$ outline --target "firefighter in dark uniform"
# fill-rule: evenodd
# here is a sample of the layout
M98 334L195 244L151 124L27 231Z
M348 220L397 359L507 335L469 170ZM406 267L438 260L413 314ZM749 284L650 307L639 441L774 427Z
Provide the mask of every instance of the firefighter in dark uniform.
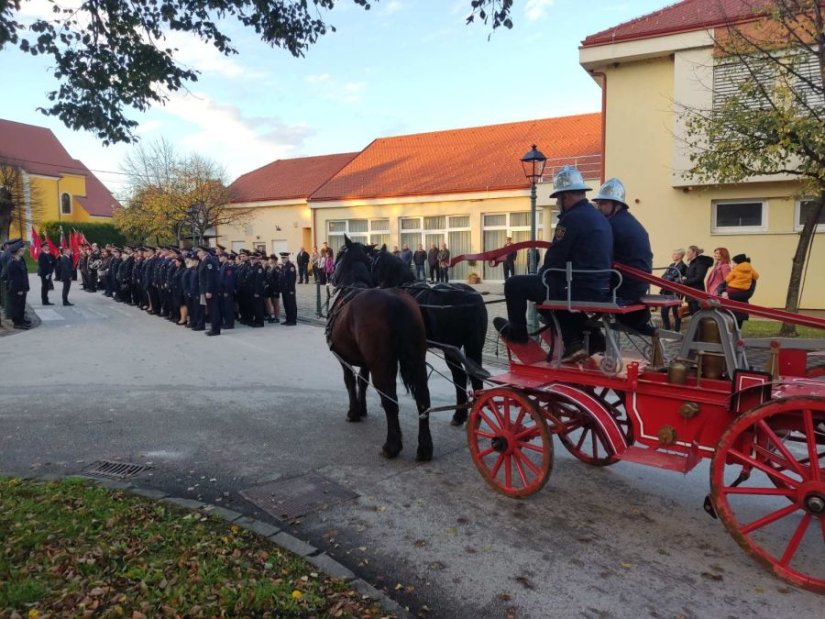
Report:
M142 286L144 290L144 296L147 302L147 312L150 314L156 314L159 310L159 300L156 289L153 282L153 273L156 260L155 251L152 246L146 248L146 258L144 262L144 266L142 272Z
M295 326L297 323L297 312L296 291L297 271L296 266L289 260L290 252L280 252L282 264L281 269L281 292L283 300L285 317L284 326Z
M208 246L201 245L198 249L198 254L201 260L198 270L200 292L205 301L206 311L208 315L211 327L207 334L208 336L220 335L222 318L221 319L219 276L220 265Z
M29 290L29 283L27 270L23 258L25 244L20 238L9 243L8 250L11 256L6 268L7 288L10 299L12 321L15 329L27 329L31 327L31 322L25 316L26 297Z
M191 260L191 265L190 269L192 272L189 279L189 292L190 306L189 310L190 320L190 328L194 331L201 331L205 330L205 308L200 302L201 295L199 271L201 261L199 257L200 251L190 256Z
M266 273L264 266L261 260L261 255L257 252L253 252L251 258L251 271L248 280L249 288L251 296L252 314L252 321L251 326L255 328L259 328L264 326L265 302L268 287Z
M125 246L123 252L125 256L119 266L115 277L117 284L117 288L119 292L119 300L132 305L131 283L132 271L134 267L134 253L131 247Z
M241 250L239 257L240 262L237 269L237 298L241 323L247 325L251 325L252 321L252 308L250 288L250 280L252 272L249 253L247 250Z
M222 252L220 256L221 265L219 274L220 288L220 298L223 324L223 328L228 329L234 329L235 315L235 297L237 282L237 276L235 262L235 253Z
M585 192L590 190L579 171L574 166L565 166L554 176L552 197L556 197L560 213L552 245L546 252L543 265L538 275L522 275L510 277L505 284L505 296L509 321L499 317L494 320L494 326L502 336L516 342L527 340L526 313L528 299L539 304L547 297L546 279L549 289L549 299L567 300L566 264L571 261L574 272L570 294L573 301L605 302L609 298L613 248L612 232L609 223L585 197ZM584 349L584 333L587 329L587 315L581 312L555 311L566 351L560 361L567 363L580 361L603 348L604 339L600 332L591 332L591 352ZM605 272L575 272L580 270Z
M57 262L56 271L59 275L59 278L62 283L62 303L65 307L74 305L68 301L68 295L71 287L72 279L72 273L74 267L70 248L64 247L61 251L62 254Z
M651 274L653 257L648 233L639 221L629 212L629 208L625 200L625 188L619 179L611 178L602 185L593 201L601 212L609 221L613 235L613 259L617 262ZM649 287L647 283L624 276L616 292L618 302L624 304L638 303L641 297L648 293ZM644 335L653 335L654 331L650 321L651 317L649 309L645 309L617 316L619 322Z
M48 297L48 293L53 287L52 278L55 268L57 257L52 256L50 248L47 243L42 248L38 258L38 275L41 280L41 302L43 306L52 305Z

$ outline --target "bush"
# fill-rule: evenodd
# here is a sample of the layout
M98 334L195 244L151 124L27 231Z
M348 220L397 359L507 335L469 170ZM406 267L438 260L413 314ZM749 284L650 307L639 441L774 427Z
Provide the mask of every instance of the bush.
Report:
M60 231L60 226L62 225L68 243L70 233L74 230L82 232L90 243L96 243L101 246L108 244L113 244L119 246L125 245L126 240L122 233L116 229L112 223L104 222L44 222L37 228L41 236L44 232L56 245L59 245Z

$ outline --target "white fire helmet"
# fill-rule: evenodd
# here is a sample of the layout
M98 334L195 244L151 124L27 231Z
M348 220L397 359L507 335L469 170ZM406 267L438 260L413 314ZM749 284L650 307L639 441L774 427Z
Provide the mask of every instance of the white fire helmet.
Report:
M561 193L575 191L589 191L592 189L586 185L581 174L575 166L568 165L561 168L554 177L553 182L553 191L550 195L551 199Z
M600 188L596 196L592 198L593 201L600 200L611 200L620 203L626 207L628 206L625 200L625 189L623 183L617 178L611 178L604 183Z

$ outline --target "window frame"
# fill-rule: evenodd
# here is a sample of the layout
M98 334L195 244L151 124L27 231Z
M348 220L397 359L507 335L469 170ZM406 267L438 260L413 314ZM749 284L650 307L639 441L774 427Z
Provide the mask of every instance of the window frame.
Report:
M744 198L742 199L736 199L716 200L712 201L711 218L711 233L723 235L730 234L744 234L764 232L768 231L768 201L760 198ZM718 212L719 205L731 205L734 204L761 204L761 224L757 226L717 226Z
M803 223L801 220L801 209L803 203L814 201L816 200L813 198L806 197L795 200L794 211L794 231L798 233L802 231L803 227ZM821 233L825 233L825 223L821 223L816 225L814 232L816 234Z
M61 192L59 202L59 208L61 216L64 215L72 215L73 208L72 207L72 194L65 191ZM68 211L64 210L63 206L64 204L64 198L68 198L67 202L68 206Z

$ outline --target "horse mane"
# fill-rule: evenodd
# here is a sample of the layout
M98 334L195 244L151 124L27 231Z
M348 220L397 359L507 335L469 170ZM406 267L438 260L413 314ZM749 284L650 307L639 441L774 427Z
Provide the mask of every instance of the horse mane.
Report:
M396 287L415 282L416 280L410 268L397 256L387 251L386 245L383 245L380 251L375 252L373 260L372 272L376 285L382 288L389 288Z

